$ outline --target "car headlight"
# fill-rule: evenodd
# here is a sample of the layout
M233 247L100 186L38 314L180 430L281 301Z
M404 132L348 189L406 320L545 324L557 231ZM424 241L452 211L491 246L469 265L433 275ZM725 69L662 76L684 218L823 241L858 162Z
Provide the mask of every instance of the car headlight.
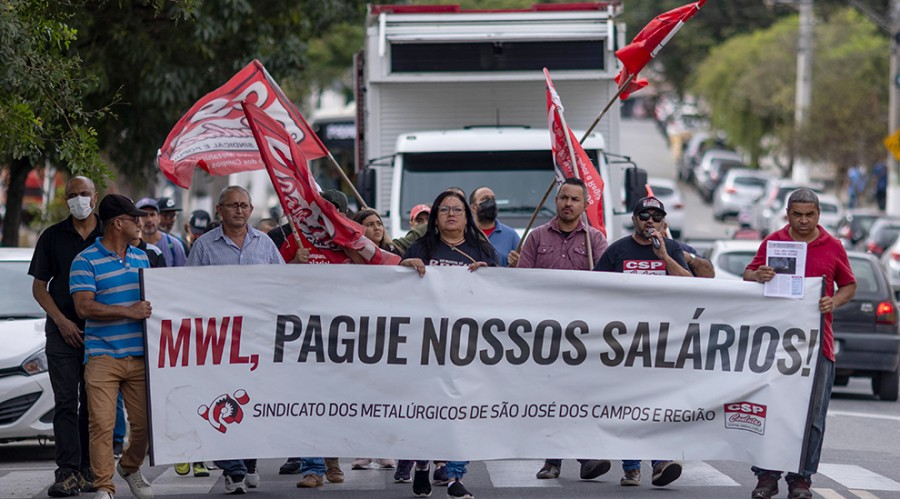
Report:
M30 356L21 364L21 368L27 375L32 376L48 371L48 364L46 354L44 349L41 350Z

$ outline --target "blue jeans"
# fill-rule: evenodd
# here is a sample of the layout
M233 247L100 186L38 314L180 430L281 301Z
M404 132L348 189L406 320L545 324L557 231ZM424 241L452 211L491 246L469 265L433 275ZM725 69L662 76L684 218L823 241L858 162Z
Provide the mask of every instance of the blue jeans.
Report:
M326 469L324 458L320 457L314 458L300 458L300 475L305 476L311 474L322 476L324 476Z
M124 403L121 391L118 395L116 407L116 417L113 435L113 442L116 443L116 442L120 443L124 442L124 438L126 433L126 424L124 410Z
M455 480L453 479L461 480L467 471L466 467L470 461L448 461L445 466L449 480Z
M786 480L789 484L801 478L811 481L811 476L817 472L824 437L826 418L829 403L835 375L835 367L832 361L822 358L817 371L818 385L814 387L812 395L812 418L808 435L806 459L801 473L788 472ZM753 466L752 470L757 477L766 474L775 475L779 480L783 471L763 469Z
M223 470L223 475L234 477L243 477L247 475L249 469L255 472L257 460L255 459L237 459L235 460L227 460L215 461L216 466Z
M640 470L641 468L641 460L622 460L622 465L623 471ZM670 461L664 460L651 460L651 465L654 467L661 463L665 463Z

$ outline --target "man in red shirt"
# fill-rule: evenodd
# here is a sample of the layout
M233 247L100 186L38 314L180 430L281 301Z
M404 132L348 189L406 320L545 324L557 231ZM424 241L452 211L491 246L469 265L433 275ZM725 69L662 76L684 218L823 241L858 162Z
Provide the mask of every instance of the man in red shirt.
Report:
M816 375L819 379L812 397L813 413L807 439L807 454L802 473L788 473L786 477L790 499L805 499L813 497L810 491L811 476L817 471L825 429L825 418L835 374L832 317L833 310L850 301L856 293L856 282L845 251L841 243L818 225L820 210L818 198L814 192L808 189L798 189L789 196L786 208L788 223L784 228L769 235L761 244L756 255L744 272L744 280L764 283L773 279L777 272L766 264L766 247L768 241L780 241L803 242L807 244L805 277L824 277L824 295L818 303L820 313L824 315L822 354L825 358L820 360ZM752 499L769 499L777 494L782 471L766 470L754 466L753 470L759 481L752 494Z

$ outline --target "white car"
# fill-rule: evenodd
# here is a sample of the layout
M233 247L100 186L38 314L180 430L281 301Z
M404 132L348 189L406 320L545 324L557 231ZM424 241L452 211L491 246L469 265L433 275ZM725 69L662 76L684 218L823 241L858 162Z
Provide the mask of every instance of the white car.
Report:
M764 194L764 189L771 174L757 169L733 168L726 173L726 177L713 193L713 217L721 221L730 216L738 216L741 211L750 207Z
M719 240L714 243L708 257L715 269L715 278L735 280L743 280L743 272L756 254L762 241L744 240Z
M674 180L657 177L650 177L647 182L654 196L658 198L664 205L666 213L666 222L669 228L671 234L674 239L679 239L683 233L685 214L683 198L679 186ZM633 232L633 225L629 216L623 225L625 234Z
M44 312L33 298L31 290L33 279L27 272L33 252L31 248L0 248L0 351L0 443L32 438L53 438L52 422L54 410L54 399L48 372L48 365L45 351Z

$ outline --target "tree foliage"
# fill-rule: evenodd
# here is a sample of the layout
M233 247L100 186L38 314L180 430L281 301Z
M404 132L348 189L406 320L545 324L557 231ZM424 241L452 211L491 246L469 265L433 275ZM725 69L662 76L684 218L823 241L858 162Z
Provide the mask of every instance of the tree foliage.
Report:
M815 26L815 46L812 102L807 126L795 132L793 122L796 70L797 16L786 18L767 29L734 37L713 50L700 65L691 82L691 89L711 106L713 124L728 133L731 141L750 152L755 161L764 152L762 144L769 144L778 152L786 152L796 143L798 153L809 158L841 165L873 161L882 154L878 144L887 131L887 67L888 39L880 34L872 23L853 10L844 9L818 21Z

